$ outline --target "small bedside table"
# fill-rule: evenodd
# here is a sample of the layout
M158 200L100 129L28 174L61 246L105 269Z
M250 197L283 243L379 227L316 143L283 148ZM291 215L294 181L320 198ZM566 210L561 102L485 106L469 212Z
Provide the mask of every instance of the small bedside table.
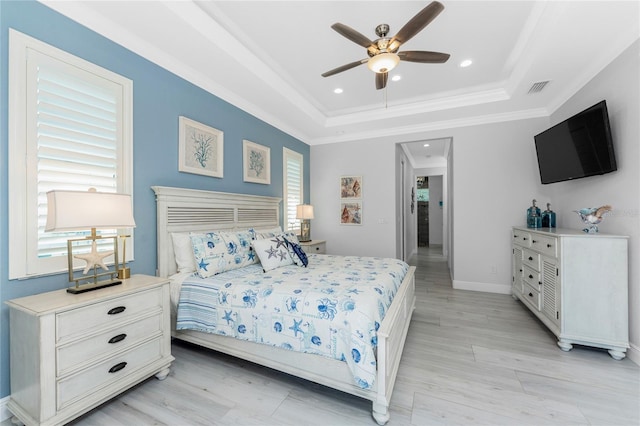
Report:
M306 253L313 254L311 253L322 254L326 254L326 240L312 240L305 242L300 242L300 245Z
M7 407L23 424L65 424L154 374L160 381L168 376L170 364L174 359L171 354L169 281L164 278L142 275L134 275L119 285L79 294L70 294L64 289L6 301L10 309L10 334L11 394Z

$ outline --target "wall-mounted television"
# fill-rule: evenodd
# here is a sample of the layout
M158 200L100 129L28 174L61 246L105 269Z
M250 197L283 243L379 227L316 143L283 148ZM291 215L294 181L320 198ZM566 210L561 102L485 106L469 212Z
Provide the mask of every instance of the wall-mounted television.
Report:
M611 134L606 102L604 100L539 134L534 137L542 185L608 173L618 170L616 162Z

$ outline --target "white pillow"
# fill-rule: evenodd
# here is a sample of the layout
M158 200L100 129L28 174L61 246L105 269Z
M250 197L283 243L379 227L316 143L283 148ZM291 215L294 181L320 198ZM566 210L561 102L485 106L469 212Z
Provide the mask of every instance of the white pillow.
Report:
M173 244L174 254L178 272L194 272L198 269L195 261L190 234L188 233L171 233Z
M261 262L264 272L266 272L279 267L293 264L293 260L287 248L287 244L282 237L272 237L253 241L253 246Z

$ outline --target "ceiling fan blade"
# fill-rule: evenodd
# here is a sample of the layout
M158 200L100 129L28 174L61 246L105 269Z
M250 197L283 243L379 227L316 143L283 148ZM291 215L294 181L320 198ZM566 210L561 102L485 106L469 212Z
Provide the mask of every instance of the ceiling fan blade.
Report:
M418 13L400 29L400 30L392 39L391 44L398 47L412 38L428 25L432 21L444 10L444 6L439 1L433 1Z
M371 46L373 42L363 35L349 26L339 23L334 23L331 27L337 32L348 39L361 46L367 48Z
M385 88L387 83L388 77L388 73L384 72L386 73L376 73L375 76L375 81L376 89L379 90Z
M446 62L450 58L450 54L438 52L424 51L404 51L402 52L398 52L398 56L399 56L401 60L412 62L427 63L442 63Z
M331 76L344 71L348 70L364 63L368 62L368 59L361 59L363 60L356 61L336 68L326 72L322 74L321 73L322 77L326 77Z

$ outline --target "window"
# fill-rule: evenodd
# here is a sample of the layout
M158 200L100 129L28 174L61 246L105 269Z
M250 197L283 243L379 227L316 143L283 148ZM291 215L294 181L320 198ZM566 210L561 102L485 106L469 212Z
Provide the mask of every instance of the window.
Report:
M84 190L94 186L98 191L132 193L132 81L11 29L10 32L9 77L9 242L12 249L9 254L9 279L15 279L64 271L67 267L67 239L86 235L88 232L45 233L47 206L46 192L53 189Z
M302 204L304 199L303 184L303 156L296 152L283 147L283 179L284 185L283 192L285 203L284 207L285 211L285 229L300 233L300 220L296 218L296 209L297 205Z

